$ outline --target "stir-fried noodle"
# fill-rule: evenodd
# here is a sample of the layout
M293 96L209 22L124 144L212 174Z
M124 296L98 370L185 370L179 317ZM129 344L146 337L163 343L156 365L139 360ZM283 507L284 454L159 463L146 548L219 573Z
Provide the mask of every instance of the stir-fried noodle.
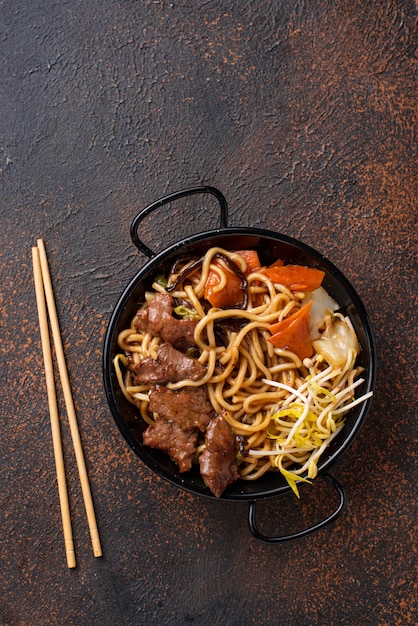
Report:
M275 282L258 267L249 273L245 259L238 254L213 247L205 255L202 262L187 260L177 264L173 272L163 280L156 279L142 306L146 308L157 292L170 294L179 307L174 309L177 315L198 320L194 333L196 347L192 354L206 369L205 375L197 381L187 380L166 384L171 389L205 386L215 413L223 415L235 434L243 437L244 444L239 455L239 475L242 480L254 481L268 471L281 471L297 494L296 481L316 478L318 459L343 427L346 412L372 394L355 399L355 389L364 382L361 376L362 368L356 366L358 343L349 319L323 305L323 316L312 335L313 346L318 345L309 357L302 358L290 349L279 348L269 341L272 335L270 326L293 315L316 296L311 292L295 290ZM144 421L151 425L155 418L149 409L150 384L134 384L131 371L127 368L128 362L136 363L149 356L156 358L162 338L136 330L134 318L130 327L120 333L118 339L121 352L114 361L120 386L127 399L136 405ZM244 308L220 308L211 306L204 296L209 274L213 271L219 279L215 290L221 290L229 280L230 268L225 258L235 264L246 276ZM337 357L328 358L329 350L322 350L321 335L327 330L332 353L333 328L337 322L343 329L343 335L348 339ZM197 455L205 448L203 437L197 448Z

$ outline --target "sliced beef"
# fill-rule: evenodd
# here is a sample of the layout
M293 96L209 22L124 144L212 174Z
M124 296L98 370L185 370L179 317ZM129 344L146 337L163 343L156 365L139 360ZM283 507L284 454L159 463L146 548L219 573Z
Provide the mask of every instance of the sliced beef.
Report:
M147 308L139 310L137 314L136 328L140 331L149 332L154 336L160 337L166 342L171 344L179 350L184 352L191 347L195 346L194 335L194 331L197 324L197 320L187 319L178 319L173 316L173 300L171 296L167 294L157 294Z
M158 350L157 358L147 357L138 363L129 366L130 371L134 374L134 383L165 384L169 382L176 382L187 379L196 381L202 378L206 373L207 369L195 359L186 356L184 353L177 350L169 343L162 343Z
M179 427L186 431L194 428L204 432L214 415L214 410L207 397L206 389L202 387L193 388L191 387L185 387L177 391L171 390L163 386L157 386L150 394L150 401L149 406L150 410L167 420L175 422Z
M239 478L238 468L236 463L237 445L236 439L232 432L228 422L220 415L210 422L206 434L206 448L199 458L200 470L201 475L208 487L216 497L220 497L227 487Z
M154 424L149 426L143 433L143 441L144 445L161 450L168 454L172 460L178 464L180 472L185 472L191 469L194 456L196 452L197 430L183 430L174 422L170 422L163 418L159 418Z

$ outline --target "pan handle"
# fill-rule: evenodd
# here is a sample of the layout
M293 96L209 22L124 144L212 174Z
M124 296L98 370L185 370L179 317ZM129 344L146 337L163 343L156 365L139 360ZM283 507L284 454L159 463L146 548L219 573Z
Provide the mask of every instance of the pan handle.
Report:
M337 507L334 512L324 519L308 528L291 534L270 537L263 534L258 530L256 522L256 501L250 501L249 508L248 521L251 532L256 539L264 543L273 544L282 543L303 538L320 530L337 519L345 509L347 502L345 491L341 484L335 478L328 474L323 474L322 477L332 485L337 490L339 497L339 502Z
M184 197L197 194L207 193L215 196L219 202L221 215L221 227L226 229L228 217L228 208L226 200L222 193L216 188L209 186L197 186L177 191L157 200L142 210L134 219L131 224L130 232L131 238L135 246L150 258L154 257L156 253L150 249L147 245L143 243L138 234L138 226L147 215L166 204Z

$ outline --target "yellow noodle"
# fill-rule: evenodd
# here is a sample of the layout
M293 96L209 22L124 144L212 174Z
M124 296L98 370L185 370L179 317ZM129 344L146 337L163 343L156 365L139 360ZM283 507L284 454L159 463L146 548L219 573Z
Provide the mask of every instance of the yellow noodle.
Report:
M246 449L256 448L260 448L258 449L264 448L266 443L270 446L269 440L267 438L265 431L259 431L247 437ZM271 447L267 448L271 450Z
M248 360L244 357L242 357L239 362L239 369L237 375L234 377L228 377L228 383L229 387L223 391L225 397L234 397L241 388L243 384L246 374L248 370Z
M265 392L252 394L244 400L243 405L244 410L248 413L252 413L256 409L252 406L255 405L262 407L266 406L268 403L270 406L281 397L283 397L283 394L277 393L272 393L270 390Z
M201 318L205 317L205 312L200 301L197 297L191 285L187 285L186 287L185 285L185 293L187 297L191 303L193 307Z
M211 383L217 383L224 380L228 377L235 367L238 361L239 355L239 350L235 345L228 353L229 358L229 362L226 368L220 374L216 375L212 375L211 379Z
M240 345L240 353L246 361L247 365L247 370L248 374L245 380L242 382L241 387L242 388L248 387L254 383L259 375L259 373L257 369L253 359L252 359L250 354L245 345Z
M264 430L269 426L271 419L269 414L265 417L258 413L254 422L250 425L241 423L235 420L230 413L226 412L223 415L224 419L232 426L233 430L240 433L242 431L245 433L251 433Z

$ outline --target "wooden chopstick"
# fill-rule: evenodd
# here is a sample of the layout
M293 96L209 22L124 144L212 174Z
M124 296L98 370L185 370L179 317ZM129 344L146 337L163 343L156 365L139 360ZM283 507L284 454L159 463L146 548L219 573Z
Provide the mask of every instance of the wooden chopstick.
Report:
M59 496L66 553L68 568L76 568L76 563L69 506L65 471L58 412L50 341L47 314L38 247L32 247L33 270L37 305L44 362L45 372L51 427L58 485Z
M68 375L57 313L45 246L42 239L37 239L37 247L39 254L43 286L56 355L58 367L73 444L87 517L94 556L100 557L102 552L93 503L85 461L78 426L71 388Z

